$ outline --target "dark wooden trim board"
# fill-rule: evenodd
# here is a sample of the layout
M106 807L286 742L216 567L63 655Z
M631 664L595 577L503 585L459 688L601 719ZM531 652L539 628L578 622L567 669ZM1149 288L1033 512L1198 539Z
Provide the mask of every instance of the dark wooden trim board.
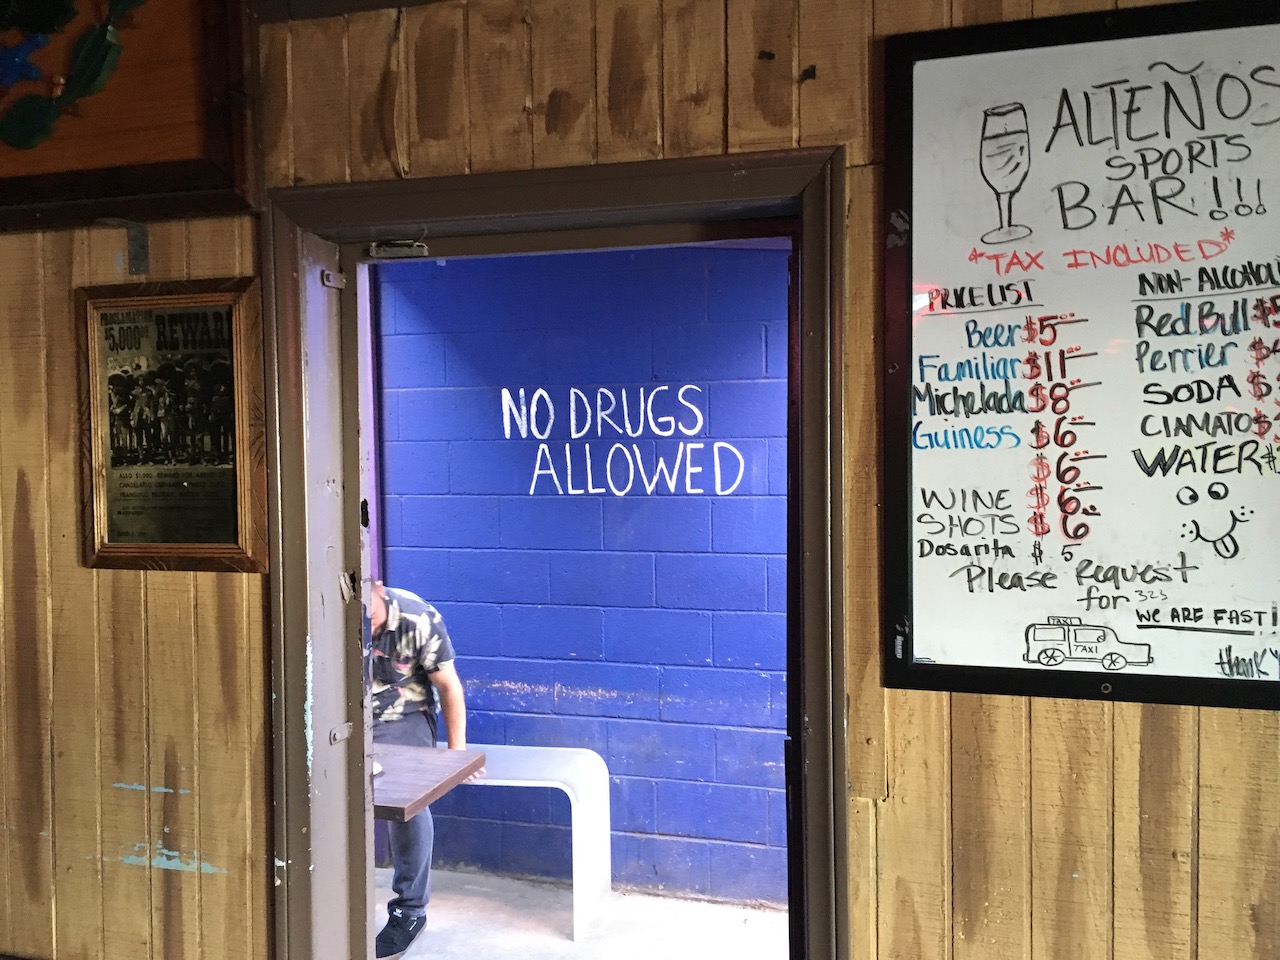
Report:
M263 23L324 18L374 10L420 6L441 0L400 0L396 3L385 0L250 0L252 14L258 22Z
M830 149L808 149L711 158L647 161L529 171L458 175L417 180L279 188L268 194L293 221L336 243L507 234L515 232L610 227L780 216L796 212L797 199L813 176L813 170L830 156Z

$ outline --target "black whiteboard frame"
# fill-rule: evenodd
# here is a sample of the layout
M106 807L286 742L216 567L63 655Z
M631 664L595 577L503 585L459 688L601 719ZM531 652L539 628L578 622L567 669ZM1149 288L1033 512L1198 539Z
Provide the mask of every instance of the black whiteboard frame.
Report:
M1168 676L1142 677L1055 669L1052 675L1029 669L934 664L914 661L911 628L914 605L910 512L914 491L911 458L911 247L913 143L912 138L913 77L915 64L928 60L1101 41L1166 35L1280 23L1280 4L1269 10L1249 0L1210 0L907 34L886 38L884 49L885 154L884 195L884 351L882 371L882 484L884 508L882 585L884 686L892 688L1280 710L1280 680L1257 681Z

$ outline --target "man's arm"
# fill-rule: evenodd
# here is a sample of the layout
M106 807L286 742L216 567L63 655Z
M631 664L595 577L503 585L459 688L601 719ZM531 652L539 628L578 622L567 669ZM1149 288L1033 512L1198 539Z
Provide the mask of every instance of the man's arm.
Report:
M438 669L429 674L429 678L439 694L442 715L447 729L448 749L465 749L467 744L465 699L462 684L455 667L454 662L450 660L440 664Z

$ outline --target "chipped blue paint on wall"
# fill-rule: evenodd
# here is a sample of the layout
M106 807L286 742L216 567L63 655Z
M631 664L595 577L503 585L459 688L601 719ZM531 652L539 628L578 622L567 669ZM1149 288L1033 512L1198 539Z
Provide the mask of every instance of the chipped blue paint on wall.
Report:
M604 756L611 772L616 882L734 900L785 901L785 591L786 487L787 249L700 246L378 265L376 291L380 326L383 520L387 582L416 591L440 607L456 641L470 709L469 740L591 748ZM561 793L463 786L436 803L438 861L509 873L567 877L569 869L568 803Z
M149 866L160 869L207 874L224 874L226 870L208 863L200 859L199 851L194 851L189 854L166 848L158 841L154 846L144 843L133 844L132 852L115 858L120 863L133 866Z
M111 784L114 788L126 790L145 792L149 790L154 793L167 794L189 795L191 791L187 789L181 789L175 790L171 788L163 786L154 786L149 788L145 785L136 783L131 784L122 782L118 782Z

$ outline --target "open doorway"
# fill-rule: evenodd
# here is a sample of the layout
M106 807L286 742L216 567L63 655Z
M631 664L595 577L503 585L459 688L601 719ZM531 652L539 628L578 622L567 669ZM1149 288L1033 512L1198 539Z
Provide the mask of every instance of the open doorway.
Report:
M769 691L770 710L787 696L793 736L784 755L785 836L791 869L786 879L791 925L788 951L792 957L838 957L845 897L836 851L843 853L842 772L841 707L839 575L831 558L839 556L839 434L836 306L842 297L831 225L842 221L838 153L805 151L762 158L665 163L534 175L457 178L459 182L281 190L271 225L274 274L299 281L278 286L276 361L315 362L311 348L325 343L326 328L347 345L354 341L342 318L359 315L358 284L341 281L361 275L370 241L426 237L432 259L536 248L644 247L682 237L681 242L706 241L723 233L709 224L728 219L795 216L800 224L799 311L785 350L785 433L786 543L781 606L787 616L787 693ZM359 885L363 834L358 825L368 806L362 753L338 736L320 744L317 732L329 722L316 713L327 706L350 715L352 661L345 656L345 704L321 704L314 682L306 689L313 712L302 725L282 704L278 734L284 744L277 798L293 812L278 821L281 853L304 853L314 866L293 890L277 891L290 919L281 938L289 956L327 956L335 922L316 918L319 900L348 904L350 944L364 939L368 916ZM315 550L289 561L287 543L272 573L285 610L299 589L325 590L324 565L336 559ZM318 820L323 803L313 784L325 765L348 784L345 835L317 842L336 827ZM288 499L291 469L306 477L305 465L324 456L315 420L306 418L307 436L296 438L298 464L280 455L281 496ZM358 501L348 496L343 537L352 558L361 518ZM313 657L322 638L308 633L304 652L282 631L279 658ZM512 383L510 419L526 416L532 433L533 410L519 408L519 383ZM300 699L284 668L276 675L281 700ZM294 741L307 745L307 778L289 768L298 758ZM346 394L355 395L353 363L340 361ZM551 243L542 230L590 224ZM722 459L720 480L727 489L729 463ZM700 474L714 484L714 460ZM344 577L356 571L336 557ZM647 452L632 448L632 467ZM544 463L541 482L555 486ZM347 455L348 476L359 458ZM525 383L529 405L537 387ZM694 222L655 226L652 220ZM322 876L338 883L319 890ZM343 436L356 434L349 417ZM494 216L504 206L519 214Z
M633 896L604 904L589 936L603 956L622 957L626 923L605 914L636 911L644 894L753 908L738 911L654 902L649 945L678 960L739 940L738 955L773 960L787 952L786 639L788 337L794 223L745 222L723 232L754 235L675 246L463 258L430 257L379 262L369 271L376 352L374 397L379 409L377 509L386 582L426 596L444 617L467 692L469 744L590 749L609 773L612 882ZM494 901L529 879L573 881L569 798L551 788L501 789L480 784L457 787L434 803L436 877L430 951L436 956L513 953L511 939L560 938L571 923L569 897L527 886L523 916Z

